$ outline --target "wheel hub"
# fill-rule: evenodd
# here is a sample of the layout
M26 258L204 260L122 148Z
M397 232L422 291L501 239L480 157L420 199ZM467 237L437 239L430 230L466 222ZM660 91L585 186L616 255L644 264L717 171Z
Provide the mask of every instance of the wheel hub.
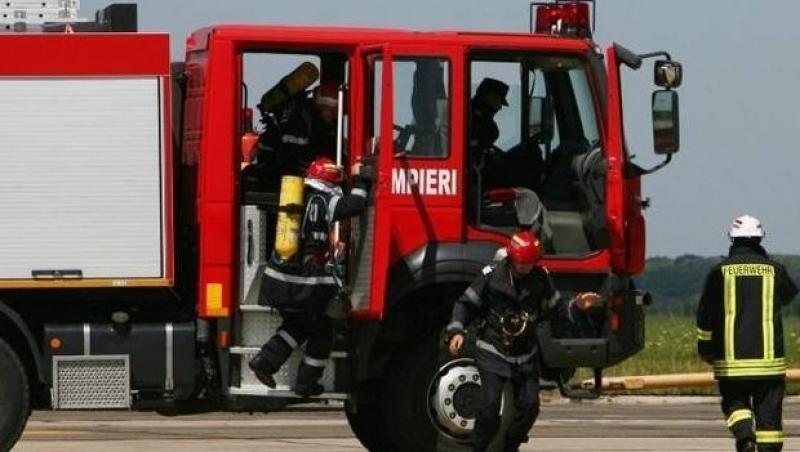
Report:
M468 419L477 417L477 407L480 400L480 383L468 383L459 387L453 396L453 403L455 411L461 414L461 416Z
M449 362L441 368L432 381L429 401L435 418L434 424L446 434L457 436L464 436L470 434L473 430L478 407L480 400L480 376L472 361L467 359L462 359Z

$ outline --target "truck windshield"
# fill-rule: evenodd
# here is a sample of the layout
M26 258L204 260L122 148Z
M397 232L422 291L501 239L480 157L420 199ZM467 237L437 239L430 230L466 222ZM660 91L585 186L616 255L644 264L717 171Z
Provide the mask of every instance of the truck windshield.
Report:
M595 112L595 106L593 100L593 95L587 77L587 73L583 67L578 69L571 69L568 71L579 116L580 127L583 133L583 138L594 147L598 145L600 140Z

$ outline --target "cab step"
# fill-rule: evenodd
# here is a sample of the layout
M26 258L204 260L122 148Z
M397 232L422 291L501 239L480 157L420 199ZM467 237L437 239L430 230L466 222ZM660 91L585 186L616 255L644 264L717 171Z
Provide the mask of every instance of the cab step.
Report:
M261 349L258 347L236 346L229 349L230 354L239 357L240 374L239 385L230 388L230 394L235 395L246 395L272 397L298 397L291 389L296 379L297 369L302 359L303 354L302 350L296 350L278 372L273 375L277 384L276 388L269 388L262 384L248 366L248 361ZM320 382L326 390L324 394L311 398L320 399L347 399L346 393L336 391L337 367L343 366L342 361L348 357L347 353L343 351L332 351L329 363L326 367ZM338 374L342 373L340 368Z
M260 384L256 385L246 385L239 387L231 387L229 390L231 395L240 396L270 397L281 398L302 398L320 400L348 400L350 396L346 393L325 392L317 396L305 397L301 397L289 389L280 389L280 385L277 389L272 389Z

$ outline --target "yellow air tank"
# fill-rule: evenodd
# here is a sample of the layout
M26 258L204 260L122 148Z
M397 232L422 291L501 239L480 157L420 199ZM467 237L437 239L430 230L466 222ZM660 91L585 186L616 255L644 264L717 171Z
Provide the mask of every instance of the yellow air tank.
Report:
M296 176L282 176L281 189L279 200L279 210L276 229L275 251L282 261L286 261L290 259L297 253L299 246L300 229L303 211L303 204L304 178Z
M313 84L319 77L319 70L312 62L304 62L283 78L274 86L262 96L259 108L262 111L272 111L279 107L291 97L303 91Z

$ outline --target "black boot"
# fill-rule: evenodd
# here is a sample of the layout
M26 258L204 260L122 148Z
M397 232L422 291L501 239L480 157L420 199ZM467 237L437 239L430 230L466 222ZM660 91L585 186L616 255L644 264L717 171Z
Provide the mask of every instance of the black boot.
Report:
M276 382L272 374L274 373L267 359L261 351L248 362L249 369L250 368L261 383L273 389L276 387Z
M281 344L279 338L276 342L276 336L267 343L262 348L247 364L261 383L273 389L277 386L273 375L281 366L275 362L284 356L277 356L287 354L279 348Z
M309 365L302 361L298 369L296 385L293 389L295 393L303 397L307 397L319 395L324 391L324 387L317 382L322 375L325 367L318 367Z
M261 383L271 388L276 388L276 382L272 374L276 373L286 361L293 351L293 347L281 336L288 333L280 331L274 335L270 339L253 358L249 361L248 365Z
M753 439L749 438L745 438L737 441L736 445L737 449L737 452L756 452L756 443Z

